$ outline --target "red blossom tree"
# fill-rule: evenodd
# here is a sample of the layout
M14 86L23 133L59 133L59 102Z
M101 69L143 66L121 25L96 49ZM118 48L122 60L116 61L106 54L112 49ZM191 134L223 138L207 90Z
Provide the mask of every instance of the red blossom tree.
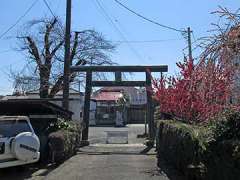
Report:
M233 74L232 67L221 64L221 62L217 62L210 60L201 59L199 63L195 66L193 60L189 59L185 59L183 63L179 62L177 65L180 70L180 74L178 76L164 77L160 79L153 79L153 88L157 99L159 103L161 112L168 114L189 122L200 122L204 121L213 116L224 108L229 104L229 100L231 92L232 76Z
M200 122L205 121L212 117L217 113L221 112L224 108L229 107L239 108L240 100L239 92L240 82L240 78L239 74L240 70L240 14L228 11L228 9L220 7L214 14L217 14L221 19L218 24L212 24L215 26L214 33L212 36L201 38L202 42L198 45L204 49L197 64L191 59L184 59L184 63L176 63L180 71L179 76L164 77L161 79L153 79L153 88L157 99L159 103L161 112L177 117L189 122ZM231 99L234 99L234 106L231 102Z

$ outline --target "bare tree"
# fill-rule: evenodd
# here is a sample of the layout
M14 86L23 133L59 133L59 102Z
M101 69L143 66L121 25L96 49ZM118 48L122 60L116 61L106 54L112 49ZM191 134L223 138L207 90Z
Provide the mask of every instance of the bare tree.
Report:
M40 97L43 98L48 98L55 97L53 96L63 88L63 74L64 52L64 29L58 18L54 18L50 19L35 20L27 23L25 27L17 37L20 49L22 51L26 54L28 63L31 64L30 69L27 74L22 75L20 74L13 76L15 80L15 84L21 85L21 83L25 84L31 83L30 80L36 81L36 77L39 83ZM71 65L81 66L86 65L100 65L113 64L110 58L111 53L115 51L115 45L105 39L102 34L99 33L94 30L86 30L78 32L72 32L71 37L71 52L70 57ZM83 77L83 74L77 73L72 73L70 76L70 83L79 78Z
M239 8L236 12L232 12L227 9L228 8L221 7L216 11L211 14L217 15L219 18L218 22L212 24L214 28L210 31L211 35L207 37L200 38L200 47L204 49L200 56L198 63L199 66L205 66L207 70L207 68L211 68L216 65L221 69L228 69L229 74L231 74L231 80L233 80L231 92L231 97L229 102L236 103L240 103L240 43L240 19Z
M226 8L220 6L218 10L211 13L216 15L220 18L219 19L217 23L212 23L212 24L214 28L210 31L212 35L206 37L200 38L200 42L199 46L204 49L204 50L200 57L201 58L203 59L208 58L209 60L220 61L223 63L226 63L231 64L230 61L232 58L233 60L236 55L239 55L240 51L240 19L239 8L235 13L231 12Z
M18 74L14 73L11 73L11 75L14 80L14 94L24 94L24 92L27 92L33 90L33 87L38 88L39 86L39 79L35 77L27 76L22 74L16 73Z

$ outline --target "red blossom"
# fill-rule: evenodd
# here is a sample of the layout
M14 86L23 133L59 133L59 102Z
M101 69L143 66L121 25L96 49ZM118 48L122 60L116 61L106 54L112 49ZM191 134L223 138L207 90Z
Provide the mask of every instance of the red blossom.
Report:
M153 88L156 96L158 100L160 106L161 112L173 115L189 122L201 122L206 120L213 116L224 108L229 102L229 98L231 93L232 75L232 68L223 64L219 62L208 61L203 59L195 66L193 60L189 60L185 59L182 63L176 63L180 70L180 76L164 77L161 79L153 79Z

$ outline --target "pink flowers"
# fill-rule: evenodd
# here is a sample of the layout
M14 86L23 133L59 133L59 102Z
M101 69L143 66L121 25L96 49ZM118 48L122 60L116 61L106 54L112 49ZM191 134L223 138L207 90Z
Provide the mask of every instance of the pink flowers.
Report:
M180 69L180 74L177 76L168 77L164 77L161 79L153 79L153 87L155 94L160 106L161 112L173 115L174 116L180 118L185 121L192 122L199 122L206 121L224 108L229 102L231 92L232 76L233 72L231 67L224 64L220 62L215 62L210 60L202 59L201 58L200 62L195 66L193 60L189 59L185 59L182 64L180 61L177 65Z

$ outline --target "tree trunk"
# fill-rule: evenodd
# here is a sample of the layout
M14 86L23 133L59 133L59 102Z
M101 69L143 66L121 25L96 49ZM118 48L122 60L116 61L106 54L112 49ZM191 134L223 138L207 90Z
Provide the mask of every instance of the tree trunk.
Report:
M39 89L40 93L39 91L40 98L48 98L48 91L49 87L48 83L44 78L40 78L40 91Z
M48 68L41 68L40 71L40 87L39 92L40 98L48 98L49 92L49 78L50 74Z

